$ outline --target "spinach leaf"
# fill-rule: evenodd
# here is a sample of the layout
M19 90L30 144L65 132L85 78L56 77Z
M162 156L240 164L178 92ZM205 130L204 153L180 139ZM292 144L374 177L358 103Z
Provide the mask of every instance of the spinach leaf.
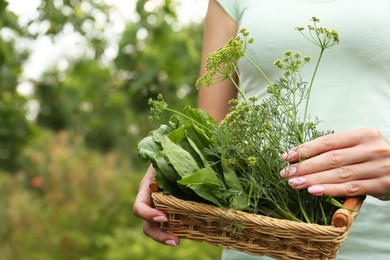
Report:
M185 150L180 146L171 141L168 137L164 137L162 144L165 154L171 163L172 165L181 177L185 177L191 175L199 170L199 167L196 161L191 155L190 153Z
M194 185L203 185L207 186L211 188L217 188L222 187L222 183L221 182L217 176L217 173L210 167L206 167L199 170L195 173L186 177L182 178L179 182L180 184L189 186L190 187Z
M193 108L189 106L188 106L183 109L183 113L193 120L193 122L196 122L198 126L207 131L207 135L210 135L211 131L211 130L215 129L218 125L217 121L212 117L204 110L197 108Z
M208 164L209 164L207 160L200 150L197 145L191 138L187 137L187 139L191 146L196 152L200 159L201 159L203 166L204 167L208 166Z
M183 196L183 191L174 183L170 181L163 175L161 171L158 171L155 176L155 178L160 190L162 190L164 194L169 195L171 195L182 198Z
M185 130L186 136L192 139L196 144L199 149L202 150L209 146L212 142L210 138L209 138L204 130L195 125L191 122L186 122Z
M158 143L161 143L163 139L163 137L167 135L172 132L172 128L166 125L161 125L159 128L153 131L152 132L153 140Z
M156 162L158 170L159 171L164 175L166 179L173 183L175 183L180 179L180 175L177 172L169 162L166 158L163 151L161 151L157 154L156 158Z
M156 154L162 149L160 145L155 142L152 136L147 136L138 143L138 152L139 158L145 161L149 160L153 163L155 164L156 158Z

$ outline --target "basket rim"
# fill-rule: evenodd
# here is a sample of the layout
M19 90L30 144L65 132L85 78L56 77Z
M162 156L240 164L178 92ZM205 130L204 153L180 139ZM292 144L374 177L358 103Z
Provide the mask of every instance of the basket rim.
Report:
M353 215L348 211L342 213L352 215L348 220L352 223L339 227L328 225L321 225L276 218L242 211L222 208L212 205L199 202L183 200L170 195L166 195L159 191L155 191L151 194L155 208L165 212L168 216L168 222L160 223L163 231L184 238L239 251L254 255L262 255L284 259L333 259L337 254L343 241L347 238L352 224L358 213L365 198L354 199L359 203L354 208ZM242 230L236 231L236 223Z
M224 218L244 221L250 219L250 221L261 225L267 225L277 224L279 228L289 230L293 229L306 230L314 229L318 232L330 233L328 232L344 233L350 228L352 223L346 223L346 225L341 227L337 227L333 225L323 225L296 221L284 219L280 219L268 216L237 210L221 208L220 207L204 203L180 199L171 195L165 195L162 191L152 192L152 197L155 204L162 203L168 205L170 209L182 210L192 212L192 214L210 214L223 216ZM344 214L350 214L348 221L353 222L359 211L365 197L358 197L358 204L351 210L347 210L343 208L339 209ZM335 211L334 215L339 212ZM170 212L165 212L169 214Z

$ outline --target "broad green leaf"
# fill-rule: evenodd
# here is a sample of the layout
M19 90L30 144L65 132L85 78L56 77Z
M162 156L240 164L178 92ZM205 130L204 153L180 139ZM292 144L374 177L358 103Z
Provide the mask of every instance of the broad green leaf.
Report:
M216 205L220 207L226 207L222 201L222 196L215 196L220 192L215 192L224 189L223 184L219 178L218 179L217 174L211 167L207 167L201 169L197 172L191 175L180 180L179 184L185 185L191 189L200 197L207 201L211 202Z
M172 131L169 135L169 139L173 142L177 144L181 142L185 137L185 129L182 125L182 127L176 129Z
M172 132L172 130L169 126L165 125L161 125L160 127L152 132L153 140L156 142L161 143L163 139L163 137L168 135L168 134Z
M201 169L195 173L189 176L182 178L179 182L180 184L185 185L191 187L194 185L203 185L208 186L212 188L217 188L223 186L221 182L217 176L217 174L211 167L207 167Z
M138 153L140 158L144 160L151 160L149 161L155 162L157 153L161 150L161 146L159 145L154 141L152 136L147 136L138 143Z
M219 207L226 208L220 201L213 193L212 190L212 188L202 185L195 185L191 186L191 188L196 194L207 201L208 201L214 204Z
M156 159L156 163L159 170L165 177L165 178L169 180L170 182L175 183L180 179L180 176L173 167L167 160L164 155L163 151L160 151L157 155L155 159Z
M191 138L187 137L187 139L193 149L195 150L202 162L204 167L207 167L209 164L207 160L203 154L200 150L197 145Z
M164 194L168 195L172 195L178 197L182 197L183 195L183 193L178 187L175 183L173 183L166 178L162 173L163 172L158 171L155 176L156 181L160 189L161 190L162 190Z
M169 160L172 165L181 177L185 177L191 175L199 170L199 167L196 161L191 155L191 154L178 145L171 141L168 137L164 137L162 144L163 149L165 154Z
M196 144L200 150L202 150L210 145L211 141L209 137L206 134L204 130L195 125L191 122L186 122L185 130L186 132L186 136L192 139Z
M184 108L183 112L194 121L196 122L198 126L205 130L209 131L213 129L218 126L218 125L217 121L213 118L204 110L197 108L192 108L188 106Z

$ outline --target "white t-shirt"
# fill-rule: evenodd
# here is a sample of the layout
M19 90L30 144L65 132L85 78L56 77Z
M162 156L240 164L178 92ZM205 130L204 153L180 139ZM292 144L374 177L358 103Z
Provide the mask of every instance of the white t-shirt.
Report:
M320 19L319 26L337 30L340 35L340 44L330 49L326 49L313 86L308 113L321 119L318 129L340 131L366 127L376 127L390 140L390 0L277 0L273 1L257 0L217 0L230 17L235 20L240 28L247 28L255 42L248 51L248 55L265 73L272 81L279 78L281 71L272 66L274 61L282 57L284 52L288 50L298 51L303 55L310 55L314 61L318 57L319 49L307 41L295 30L295 26L304 26L311 24L310 17L315 16ZM347 239L343 244L337 259L390 259L390 202L367 197ZM239 68L242 85L248 96L257 96L261 98L267 95L267 84L247 61L239 61ZM223 259L252 259L251 256L224 249ZM304 66L301 74L304 81L309 81L316 62L311 62Z

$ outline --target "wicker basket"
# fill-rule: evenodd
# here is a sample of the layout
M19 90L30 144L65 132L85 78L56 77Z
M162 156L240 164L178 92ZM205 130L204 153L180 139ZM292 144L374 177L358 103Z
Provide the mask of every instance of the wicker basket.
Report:
M153 192L152 196L155 207L167 213L169 221L162 224L161 228L165 231L183 238L200 241L225 248L233 249L254 255L264 255L280 259L333 259L337 254L342 243L346 238L353 222L357 215L363 201L365 197L355 197L347 199L344 206L349 209L354 208L354 210L340 209L333 215L333 225L325 226L278 219L234 210L228 210L205 204L178 199L172 196L165 195L161 192Z

